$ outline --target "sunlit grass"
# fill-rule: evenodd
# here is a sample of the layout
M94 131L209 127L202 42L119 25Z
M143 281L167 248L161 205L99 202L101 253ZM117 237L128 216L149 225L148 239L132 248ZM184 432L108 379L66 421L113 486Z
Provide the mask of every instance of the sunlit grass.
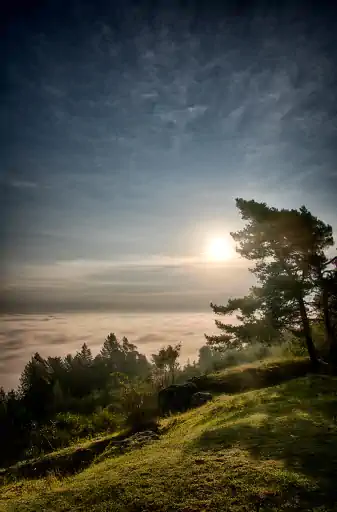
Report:
M89 510L94 512L111 511L197 511L220 510L247 511L300 510L333 511L337 497L334 478L337 468L337 429L335 416L337 409L337 380L326 377L308 377L290 381L278 386L247 392L232 396L222 395L201 408L163 420L162 427L165 432L160 440L121 456L107 459L72 477L60 478L55 475L36 481L22 481L3 487L0 504L2 510L29 511Z

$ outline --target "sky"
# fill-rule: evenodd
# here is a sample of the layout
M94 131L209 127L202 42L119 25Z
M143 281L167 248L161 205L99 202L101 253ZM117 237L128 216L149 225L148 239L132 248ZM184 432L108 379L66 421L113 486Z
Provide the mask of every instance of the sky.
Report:
M215 265L203 259L208 238L225 235L242 227L235 205L235 197L260 200L277 207L298 207L304 204L314 213L337 228L337 178L336 155L337 133L336 60L337 34L333 12L310 8L310 2L267 3L275 7L266 8L263 2L212 2L111 2L81 0L73 1L39 1L9 7L2 21L1 53L0 182L1 309L2 313L89 311L206 311L210 301L217 302L246 292L251 281L245 263L234 257Z

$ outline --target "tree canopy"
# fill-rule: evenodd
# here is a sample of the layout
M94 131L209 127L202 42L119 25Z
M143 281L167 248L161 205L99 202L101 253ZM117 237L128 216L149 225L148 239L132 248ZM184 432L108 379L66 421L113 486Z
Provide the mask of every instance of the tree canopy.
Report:
M206 335L209 344L222 348L241 348L247 343L255 341L271 343L277 339L282 331L289 329L299 329L303 334L312 363L317 365L318 357L311 335L310 320L315 311L313 296L321 287L320 273L328 261L326 250L334 245L332 227L313 215L303 205L299 210L291 209L278 209L256 201L237 198L236 205L246 226L241 230L230 234L237 244L237 253L256 264L250 270L257 278L257 285L251 288L248 295L242 298L231 299L223 306L210 303L215 314L225 316L237 312L238 325L229 324L216 320L216 325L221 331L220 335Z

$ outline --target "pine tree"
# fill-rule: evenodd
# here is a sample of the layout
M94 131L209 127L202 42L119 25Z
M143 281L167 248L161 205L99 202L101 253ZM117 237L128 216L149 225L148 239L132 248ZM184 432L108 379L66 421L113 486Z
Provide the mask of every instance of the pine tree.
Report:
M227 315L238 311L239 325L228 325L217 320L216 325L224 334L217 336L206 336L209 344L238 348L254 341L272 343L283 329L300 328L305 339L308 352L314 367L318 365L318 356L312 338L310 324L310 315L312 311L312 296L320 285L317 276L317 267L322 266L328 261L324 251L333 244L332 228L314 216L303 206L298 210L283 209L279 210L253 200L236 199L236 205L240 212L242 219L247 223L244 229L231 234L237 244L237 252L246 259L255 262L255 266L250 270L257 277L258 285L251 288L250 292L245 298L229 300L226 306L219 306L211 303L211 307L216 314Z
M159 350L158 354L152 354L152 359L156 367L162 374L162 383L167 384L169 379L174 384L176 372L179 366L177 361L180 355L181 347L181 343L174 346L170 345Z
M32 415L32 419L39 421L46 417L52 405L52 392L53 380L52 371L46 360L45 360L37 352L26 365L20 377L20 394L22 395L25 406Z

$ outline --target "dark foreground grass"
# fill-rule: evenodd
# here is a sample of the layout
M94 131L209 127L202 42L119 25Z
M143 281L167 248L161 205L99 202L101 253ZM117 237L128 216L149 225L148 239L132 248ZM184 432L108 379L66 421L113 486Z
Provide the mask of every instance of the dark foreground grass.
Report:
M62 479L55 476L33 481L23 480L3 487L0 500L0 509L6 511L83 511L102 512L179 511L186 512L209 511L259 512L286 511L304 511L325 512L337 510L337 486L335 480L337 465L337 382L335 378L314 376L302 378L284 383L278 386L247 392L230 397L223 395L199 409L165 420L163 424L167 431L160 440L127 454L105 460L74 476Z

